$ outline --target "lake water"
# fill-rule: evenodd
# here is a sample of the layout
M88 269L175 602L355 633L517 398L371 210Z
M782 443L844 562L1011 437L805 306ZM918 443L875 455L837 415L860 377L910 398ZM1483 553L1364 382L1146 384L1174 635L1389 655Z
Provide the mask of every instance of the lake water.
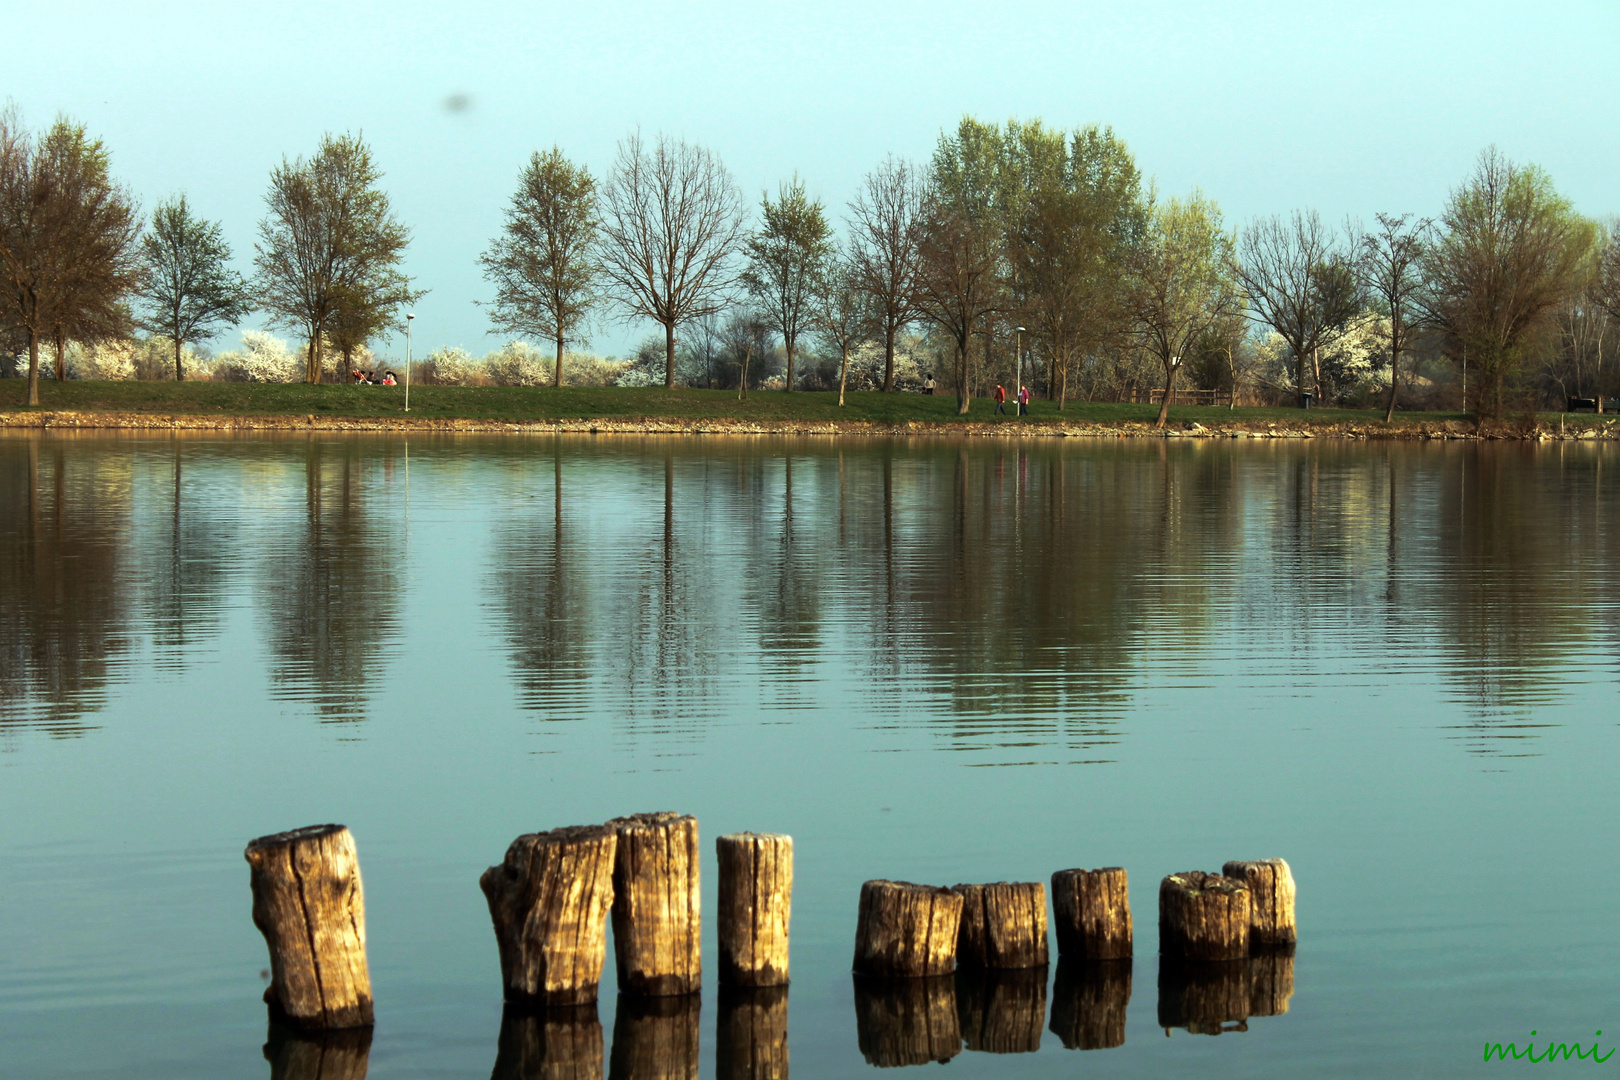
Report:
M956 1077L1157 1076L1192 1067L1216 1075L1461 1075L1478 1069L1484 1040L1619 1042L1616 821L1620 814L1620 453L1594 445L1149 440L905 441L762 438L158 438L0 437L0 1077L265 1077L264 941L252 925L243 844L256 835L331 820L352 827L363 867L376 1014L371 1077L490 1076L503 1026L499 966L478 877L520 833L664 808L699 816L705 854L705 988L695 1020L700 1059L666 1061L670 1076L716 1075L717 1034L734 1006L715 987L713 836L746 829L792 833L797 855L787 1050L798 1077L865 1075L850 966L859 883L878 876L936 883L1035 880L1072 865L1128 867L1138 937L1129 988L1042 981L1019 996L1017 1054L965 1048L950 1063ZM1170 1029L1178 988L1158 984L1156 886L1166 873L1285 856L1298 879L1300 936L1286 1013L1229 1023L1219 1037ZM1128 1011L1120 1046L1065 1050L1064 1025L1101 1000ZM617 1006L610 961L597 1014L607 1055L636 1039L638 1018ZM964 981L954 1001L973 1046L986 992Z

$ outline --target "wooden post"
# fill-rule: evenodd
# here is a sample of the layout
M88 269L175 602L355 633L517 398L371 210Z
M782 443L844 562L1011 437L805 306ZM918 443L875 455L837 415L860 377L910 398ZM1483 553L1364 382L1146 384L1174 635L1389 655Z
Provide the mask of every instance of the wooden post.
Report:
M288 1028L279 1023L271 1022L262 1054L270 1064L271 1080L365 1080L373 1032L370 1026L324 1031Z
M1192 871L1164 877L1160 890L1160 952L1165 955L1195 960L1234 960L1246 958L1249 952L1250 892L1242 883L1220 875Z
M955 970L955 958L963 900L962 894L944 888L878 879L865 882L861 888L854 965L855 973L882 978L950 975Z
M271 983L264 996L274 1017L297 1027L328 1029L368 1026L375 1021L366 955L363 890L354 839L345 826L329 824L261 837L249 843L244 854L250 866L253 921L267 939L271 963Z
M701 988L701 943L700 863L697 818L660 811L615 819L607 824L617 830L618 844L613 875L613 925L619 989L624 994L651 996L696 994Z
M719 925L720 983L738 986L777 986L789 983L789 938L793 868L793 847L791 837L774 834L739 833L719 837L716 842L719 868Z
M952 889L964 897L956 950L958 966L973 969L1009 969L1043 967L1048 964L1047 912L1044 886L1040 882L1026 883L999 882L992 884L959 884Z
M1046 1017L1046 967L1026 967L1018 969L990 969L978 971L959 971L955 977L959 1025L968 1051L1002 1054L1035 1052L1039 1049Z
M488 868L480 878L497 939L506 1001L533 1006L568 1006L595 1003L605 960L607 913L614 901L613 872L617 840L616 830L605 826L576 826L520 836L509 846L502 864Z
M1087 960L1106 960L1127 959L1133 956L1133 925L1129 901L1128 878L1125 868L1111 867L1094 870L1074 869L1058 871L1051 876L1055 927L1060 955Z
M1059 1037L1066 1049L1088 1050L1114 1048L1124 1044L1126 1015L1132 991L1132 960L1078 960L1064 955L1059 961L1054 981L1054 999L1049 1029Z
M1184 1028L1191 1033L1217 1035L1227 1030L1226 1024L1240 1025L1236 1030L1246 1030L1251 995L1250 970L1247 961L1235 962L1193 960L1167 955L1160 959L1158 1015L1159 1025L1167 1031L1173 1028Z
M719 1012L717 1034L717 1077L721 1080L789 1080L787 1036L788 992L787 986L745 987L722 985L719 992Z
M1259 861L1228 861L1223 867L1223 875L1245 883L1251 893L1251 916L1250 945L1252 950L1293 948L1297 941L1295 910L1296 888L1288 863L1280 858Z
M535 1009L507 1006L503 1012L496 1061L490 1080L603 1080L604 1038L595 1003L584 1005Z
M854 1001L856 1013L858 1046L867 1063L881 1068L947 1062L962 1051L962 1043L955 997L955 983L953 977L875 979L854 976Z
M1249 1013L1250 1017L1266 1017L1287 1014L1294 989L1294 955L1290 952L1271 951L1250 957L1248 962L1251 991Z
M621 994L618 999L610 1060L610 1077L614 1080L697 1080L699 1067L699 1029L701 997L696 994L651 996Z

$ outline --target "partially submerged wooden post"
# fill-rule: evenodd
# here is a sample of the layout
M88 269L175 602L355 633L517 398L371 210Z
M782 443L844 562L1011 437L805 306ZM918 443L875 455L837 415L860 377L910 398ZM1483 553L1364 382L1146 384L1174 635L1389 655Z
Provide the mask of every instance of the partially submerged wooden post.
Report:
M717 1029L717 1077L721 1080L787 1080L789 1074L787 1031L788 988L784 986L745 987L722 985L719 992L719 1013Z
M264 996L274 1016L297 1028L332 1029L366 1026L375 1022L365 947L365 918L361 876L353 837L343 825L327 824L261 837L248 843L244 855L249 864L254 922L266 938L271 960L271 983Z
M1195 960L1240 960L1249 956L1250 892L1243 883L1220 875L1192 871L1164 877L1160 890L1160 950L1164 955Z
M775 834L738 833L718 837L719 891L718 929L721 983L737 986L780 986L789 983L789 938L793 876L793 846L791 837Z
M959 1024L967 1050L1000 1054L1035 1052L1039 1049L1046 1017L1047 970L1043 967L1025 967L1018 969L959 970L955 977Z
M508 1005L504 1011L499 1037L497 1057L491 1080L603 1080L604 1040L596 1004L578 1006L532 1009Z
M1296 888L1289 864L1281 858L1255 861L1229 861L1223 865L1222 875L1245 883L1251 894L1250 946L1252 950L1292 948L1297 942L1295 910Z
M1078 960L1064 955L1059 961L1054 981L1054 998L1049 1029L1059 1037L1066 1049L1092 1050L1118 1047L1124 1044L1126 1015L1132 991L1132 960Z
M610 1059L610 1076L615 1080L697 1080L699 1067L699 1029L701 998L698 994L682 995L644 996L620 994L617 1006Z
M865 882L861 889L854 963L855 973L882 978L950 975L954 970L963 896L949 889L880 879Z
M613 875L614 894L612 915L619 988L622 993L643 996L695 995L701 988L701 929L700 862L697 818L662 811L614 819L606 824L617 831L618 843Z
M1120 866L1093 870L1077 869L1060 870L1052 875L1052 892L1055 927L1060 956L1089 960L1129 959L1133 954L1133 927L1126 870Z
M575 826L519 836L509 847L502 864L488 868L479 880L486 897L498 946L506 1001L537 1006L566 1006L595 1003L605 960L607 914L614 901L613 871L617 844L617 831L606 826Z
M956 951L957 966L972 969L1015 969L1043 967L1048 963L1047 911L1044 886L1040 882L1024 883L999 882L992 884L958 884L952 889L963 897Z
M373 1030L370 1026L322 1031L294 1030L272 1021L262 1055L270 1065L271 1080L366 1080Z
M955 995L955 980L951 977L880 979L854 977L854 999L859 1050L869 1064L880 1067L895 1067L948 1061L962 1051L962 1041Z

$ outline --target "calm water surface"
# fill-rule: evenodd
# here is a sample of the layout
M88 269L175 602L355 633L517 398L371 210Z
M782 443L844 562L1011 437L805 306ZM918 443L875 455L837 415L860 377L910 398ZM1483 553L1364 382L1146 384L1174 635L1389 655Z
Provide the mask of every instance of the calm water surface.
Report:
M477 877L518 833L665 807L699 815L708 857L699 1061L669 1061L670 1075L710 1075L729 1006L715 990L712 836L745 829L792 833L798 850L788 1048L799 1077L865 1075L850 964L859 882L1041 880L1064 866L1127 866L1138 933L1130 989L1056 979L997 998L980 985L954 988L967 1047L952 1059L952 1076L1156 1076L1187 1067L1251 1076L1472 1073L1486 1039L1620 1040L1614 822L1620 815L1620 454L1595 446L1044 440L1037 442L392 438L162 439L48 436L0 438L0 1077L266 1077L262 939L250 923L245 840L328 819L351 825L363 860L377 1017L370 1076L490 1076L502 1026L498 961ZM1161 1026L1180 998L1158 973L1155 889L1163 874L1276 855L1295 867L1301 935L1287 1010L1211 1036ZM1102 1005L1128 1008L1122 1046L1065 1050L1065 1024ZM636 1019L617 1007L610 963L598 1017L608 1049L637 1039Z

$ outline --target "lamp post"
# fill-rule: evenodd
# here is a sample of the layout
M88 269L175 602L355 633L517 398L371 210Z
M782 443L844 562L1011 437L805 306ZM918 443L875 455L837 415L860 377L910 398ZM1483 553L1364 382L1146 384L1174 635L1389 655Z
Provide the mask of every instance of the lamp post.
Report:
M1015 348L1015 401L1019 416L1023 416L1021 374L1021 338L1026 328L1019 325L1016 329Z
M415 317L414 313L407 313L407 353L406 358L404 411L409 412L409 394L411 374L411 333L412 323Z

